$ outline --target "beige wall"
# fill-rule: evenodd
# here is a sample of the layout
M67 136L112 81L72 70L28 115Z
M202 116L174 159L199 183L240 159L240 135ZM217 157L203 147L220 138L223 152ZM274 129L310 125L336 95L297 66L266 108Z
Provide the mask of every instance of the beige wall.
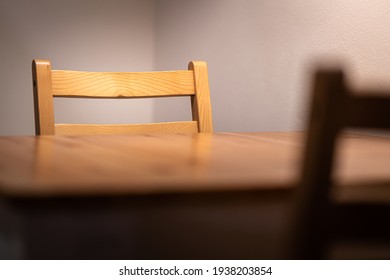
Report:
M309 99L307 93L313 66L319 61L328 63L335 58L339 59L351 74L355 86L362 86L372 79L378 87L388 82L390 87L390 2L383 0L326 0L201 0L157 0L157 67L178 66L184 61L191 59L203 59L209 62L215 127L217 131L231 131L288 130L303 128L306 118L306 110ZM157 115L166 115L165 107L155 111Z
M154 0L112 0L108 1L88 0L0 0L0 131L0 135L27 134L34 134L33 102L31 80L31 59L36 58L52 59L53 67L59 69L77 69L103 71L111 71L154 70ZM57 121L88 121L92 122L107 121L130 121L143 122L152 120L153 103L149 100L136 100L132 103L122 104L113 100L75 100L71 102L62 99L56 101L55 105Z
M0 134L32 134L34 130L30 64L32 58L51 58L56 68L78 68L88 70L121 70L125 71L173 68L185 68L190 59L208 60L209 66L215 127L216 131L246 131L299 129L303 127L308 100L308 87L314 62L321 61L330 62L335 57L341 59L351 75L354 86L365 87L370 80L376 86L390 85L390 2L383 0L331 0L327 1L313 0L114 0L107 1L89 0L1 0L0 5ZM136 100L120 105L111 100L107 105L97 101L89 106L79 99L75 103L61 100L56 103L58 121L137 121L184 119L189 117L188 104L181 100L170 102L156 102Z

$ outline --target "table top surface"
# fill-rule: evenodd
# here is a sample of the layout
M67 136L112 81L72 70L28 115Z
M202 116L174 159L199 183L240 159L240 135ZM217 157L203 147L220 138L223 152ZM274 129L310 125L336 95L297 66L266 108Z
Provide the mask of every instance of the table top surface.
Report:
M28 136L0 137L0 194L11 196L110 194L144 194L164 192L188 192L204 190L257 189L290 189L298 182L301 160L304 144L304 134L295 132L259 132L251 133L179 134L72 136ZM338 160L335 175L341 183L358 182L369 180L390 180L390 138L370 136L349 135L341 138L340 145L340 156Z

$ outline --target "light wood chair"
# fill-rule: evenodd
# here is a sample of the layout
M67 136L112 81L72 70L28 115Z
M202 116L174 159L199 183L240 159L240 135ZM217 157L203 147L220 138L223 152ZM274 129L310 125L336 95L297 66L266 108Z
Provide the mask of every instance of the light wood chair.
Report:
M188 70L152 72L89 72L62 70L52 70L50 60L33 60L32 66L34 94L35 126L37 135L44 135L111 134L134 133L174 133L178 132L191 133L204 132L209 133L213 132L212 117L208 76L207 63L200 61L191 61L188 66ZM192 112L192 121L169 122L142 124L120 124L106 125L84 124L55 124L53 97L60 97L111 98L133 98L156 97L167 97L169 96L189 96L191 100Z
M344 200L337 199L337 183L333 178L335 152L337 152L337 139L345 128L355 128L390 129L390 92L355 92L346 84L343 72L339 70L318 71L315 77L312 103L305 149L301 179L301 187L298 194L297 213L298 218L295 222L293 257L300 259L315 259L330 258L329 253L334 249L336 244L355 244L357 249L353 254L345 253L346 258L377 258L382 253L364 255L369 251L359 250L359 246L363 244L371 245L380 244L384 246L390 245L390 206L386 201ZM349 186L351 191L357 190L369 193L376 192L377 196L388 195L390 188L390 182L379 182L363 183L359 185ZM342 254L340 254L333 257L342 258ZM386 256L390 257L390 250Z

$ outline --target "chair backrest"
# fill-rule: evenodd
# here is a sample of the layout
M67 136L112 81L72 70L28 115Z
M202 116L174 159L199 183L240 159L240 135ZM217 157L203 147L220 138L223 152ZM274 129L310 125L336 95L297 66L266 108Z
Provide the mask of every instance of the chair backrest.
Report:
M365 226L361 215L362 211L368 215L365 220L372 222L383 218L383 206L387 209L389 205L382 205L363 202L346 204L341 204L332 199L331 192L337 183L332 181L333 165L338 137L345 128L359 128L390 129L390 92L361 92L353 91L345 82L344 73L340 70L318 71L315 76L310 117L306 140L298 202L298 218L295 225L295 258L326 258L326 251L332 239L336 238L337 234L354 234L352 221L360 220L360 224L356 225L361 229ZM374 234L385 233L382 231L372 230ZM347 220L340 220L347 216ZM350 229L343 230L343 226ZM388 231L390 227L388 225L386 229ZM362 231L358 229L355 233Z
M145 72L90 72L63 70L52 70L50 60L33 60L32 66L34 94L35 124L37 135L70 134L110 134L133 133L154 133L158 132L171 133L181 132L188 133L204 132L208 133L213 132L212 117L208 76L207 63L200 61L191 61L188 66L188 70ZM85 124L55 124L53 97L76 97L95 98L129 98L164 97L170 96L190 96L192 111L192 121L169 122L142 124L119 124L107 125Z

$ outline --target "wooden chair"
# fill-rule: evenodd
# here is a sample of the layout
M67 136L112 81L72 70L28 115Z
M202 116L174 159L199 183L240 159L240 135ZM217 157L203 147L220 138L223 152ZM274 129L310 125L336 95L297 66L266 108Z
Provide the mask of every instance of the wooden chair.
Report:
M62 70L52 70L49 60L33 60L32 66L34 94L35 124L37 135L50 135L57 134L61 135L72 134L110 134L133 133L152 133L161 132L174 133L179 132L190 133L205 132L210 134L213 130L207 64L201 61L193 61L189 63L188 70L152 72L89 72ZM192 107L192 121L170 122L143 124L124 124L106 125L84 124L55 124L53 97L60 97L111 98L133 98L156 97L167 97L169 96L190 96Z
M340 201L335 194L337 190L337 183L332 178L335 153L337 149L337 139L344 128L355 128L390 129L390 92L355 92L346 85L342 71L328 71L318 71L315 77L312 103L305 149L298 202L298 212L295 227L293 258L304 259L315 259L330 258L329 252L336 244L351 243L360 244L380 244L384 246L390 245L390 228L389 224L390 212L389 204L384 201L359 201L349 200ZM349 186L351 191L356 190L370 192L377 191L379 196L390 189L390 182L383 182L379 184L373 181L371 185L364 183L354 186ZM346 255L347 258L372 258L361 250L358 250L351 255ZM373 259L379 256L372 255Z

